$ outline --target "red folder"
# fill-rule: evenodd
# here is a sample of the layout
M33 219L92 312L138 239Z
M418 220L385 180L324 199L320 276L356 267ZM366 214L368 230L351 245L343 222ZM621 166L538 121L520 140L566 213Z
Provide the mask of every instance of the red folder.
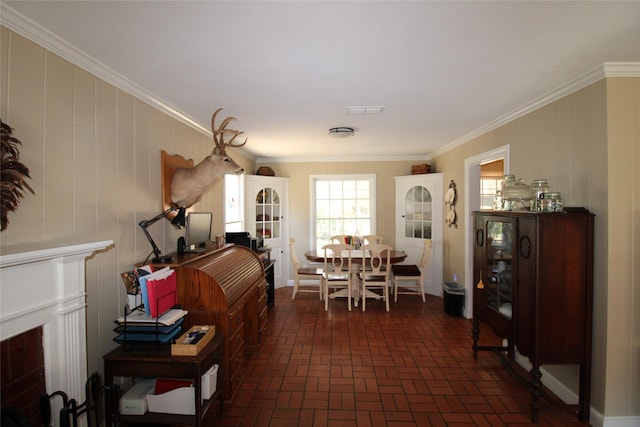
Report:
M193 382L185 380L163 379L157 379L154 392L155 395L163 394L170 391L180 388L185 387L189 387L193 386Z
M150 308L150 313L153 318L157 317L163 314L177 304L176 279L176 274L173 269L170 274L163 278L149 278L147 281L147 291Z

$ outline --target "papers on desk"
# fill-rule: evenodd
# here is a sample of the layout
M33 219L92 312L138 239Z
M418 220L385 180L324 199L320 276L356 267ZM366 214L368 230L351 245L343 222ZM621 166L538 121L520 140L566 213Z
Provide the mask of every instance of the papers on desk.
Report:
M153 326L157 323L160 325L168 326L172 325L182 318L188 313L186 310L178 309L170 309L159 317L157 318L147 315L142 310L136 310L126 316L119 317L116 321L119 324L123 324L140 326L149 325Z

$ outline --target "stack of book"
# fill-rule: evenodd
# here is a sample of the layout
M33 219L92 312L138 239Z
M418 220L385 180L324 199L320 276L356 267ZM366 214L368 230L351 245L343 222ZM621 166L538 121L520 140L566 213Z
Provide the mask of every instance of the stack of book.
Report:
M149 342L168 343L181 334L182 330L181 326L187 313L187 310L177 309L171 309L158 317L154 317L147 315L141 307L130 313L115 320L117 325L114 331L118 334L114 339L117 343L136 342Z

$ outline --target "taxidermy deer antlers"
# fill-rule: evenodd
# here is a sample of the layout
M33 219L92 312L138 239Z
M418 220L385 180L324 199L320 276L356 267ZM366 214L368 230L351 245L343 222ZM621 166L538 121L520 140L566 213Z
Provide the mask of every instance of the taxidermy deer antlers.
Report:
M226 174L240 174L245 171L234 161L226 155L226 148L231 147L235 148L244 146L248 140L241 143L234 143L235 139L244 132L225 128L235 117L226 117L216 130L215 123L216 116L223 108L219 108L213 114L211 120L211 126L215 147L211 154L193 168L177 168L174 174L171 185L171 197L172 205L179 208L187 208L198 202L210 187L220 178ZM233 136L225 143L225 134Z

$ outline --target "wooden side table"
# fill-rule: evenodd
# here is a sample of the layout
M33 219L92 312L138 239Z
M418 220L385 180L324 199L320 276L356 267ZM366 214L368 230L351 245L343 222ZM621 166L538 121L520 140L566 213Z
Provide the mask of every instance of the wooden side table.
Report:
M195 356L171 356L170 345L131 345L126 348L122 345L104 356L104 384L108 386L113 384L114 377L157 378L190 380L194 382L196 415L184 415L147 412L143 415L117 415L119 423L172 424L201 426L210 426L216 413L211 406L217 398L220 402L220 414L223 409L223 396L221 382L223 351L223 344L222 337L218 334ZM202 389L201 384L201 378L216 362L218 366L218 380L215 393L201 404ZM108 402L105 409L106 425L110 427L119 409Z

